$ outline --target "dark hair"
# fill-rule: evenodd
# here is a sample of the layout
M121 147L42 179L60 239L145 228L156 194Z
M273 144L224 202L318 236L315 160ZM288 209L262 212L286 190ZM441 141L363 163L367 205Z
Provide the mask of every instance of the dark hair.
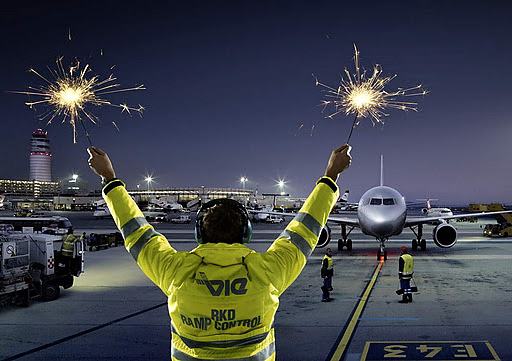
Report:
M237 209L227 204L218 204L206 210L206 211L203 217L203 224L202 228L203 240L206 243L227 243L229 244L242 242L242 236L244 228L245 216Z

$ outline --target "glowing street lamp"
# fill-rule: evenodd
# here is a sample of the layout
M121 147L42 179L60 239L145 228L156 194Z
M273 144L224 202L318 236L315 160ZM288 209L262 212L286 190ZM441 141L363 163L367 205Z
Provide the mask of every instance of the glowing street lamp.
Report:
M144 178L146 179L144 179L147 184L147 189L149 193L150 187L150 185L153 181L153 177L149 175Z
M74 174L72 175L72 179L75 183L76 182L79 176L77 175L79 174Z
M243 189L245 189L245 184L248 180L248 178L244 176L243 175L240 179L241 184L242 182Z
M278 186L280 190L281 195L285 194L284 189L286 182L282 179L280 179L277 183Z

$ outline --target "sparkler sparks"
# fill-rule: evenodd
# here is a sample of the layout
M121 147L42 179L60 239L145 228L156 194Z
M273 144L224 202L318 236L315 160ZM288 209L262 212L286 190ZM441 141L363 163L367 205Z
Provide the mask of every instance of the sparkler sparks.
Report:
M366 76L366 71L361 72L359 60L359 52L355 44L354 47L354 57L355 73L351 74L345 67L344 73L337 88L334 88L321 82L315 78L317 86L324 88L326 92L326 99L320 103L324 106L324 110L332 106L334 110L326 117L333 118L340 113L344 113L347 115L354 115L354 120L349 138L354 127L359 124L361 118L370 118L373 124L383 124L383 118L389 115L385 109L396 109L404 111L417 111L417 102L409 101L403 98L425 95L429 93L419 85L409 88L397 88L397 90L389 92L384 87L398 75L390 76L383 76L381 65L375 65L370 77Z
M80 121L90 144L91 142L83 120L84 117L94 124L98 123L98 118L89 110L89 106L109 106L121 109L121 112L126 112L131 115L132 110L142 116L145 107L140 105L133 107L124 103L114 104L107 96L111 94L145 89L144 84L129 88L121 88L113 74L103 79L98 75L91 74L92 70L88 64L82 67L79 61L75 61L67 70L63 64L63 57L57 59L55 69L48 68L51 75L51 80L34 69L28 70L44 81L43 85L36 87L29 86L27 91L15 91L14 93L23 94L40 98L33 101L28 101L24 103L31 108L40 104L48 106L49 110L40 116L40 120L46 120L49 125L56 117L62 117L62 123L68 121L73 131L73 142L76 143L76 124Z

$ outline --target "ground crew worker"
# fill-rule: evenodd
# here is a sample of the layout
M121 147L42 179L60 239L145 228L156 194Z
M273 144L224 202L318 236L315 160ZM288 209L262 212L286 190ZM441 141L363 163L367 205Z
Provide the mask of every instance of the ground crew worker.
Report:
M410 282L413 276L414 262L413 256L409 254L406 246L400 246L401 255L399 261L399 273L400 287L403 292L402 295L402 299L399 303L405 303L412 302L412 294Z
M321 274L322 279L323 277L323 286L321 287L322 291L322 302L329 302L333 300L330 296L330 292L334 289L332 288L333 266L333 262L331 249L327 247L325 256L322 261Z
M332 152L324 176L319 179L316 186L296 216L266 252L258 253L242 244L251 240L252 228L247 211L239 202L227 199L214 200L203 205L198 212L195 228L196 239L200 246L189 252L177 252L164 236L154 230L127 191L123 182L115 177L115 173L108 155L98 148L89 147L89 164L95 173L101 176L104 183L103 196L115 222L124 237L125 246L143 272L168 296L168 307L171 319L172 342L171 347L171 360L176 361L225 360L254 361L271 361L276 359L273 323L279 302L279 297L299 275L316 245L321 231L340 194L336 182L339 174L351 164L350 146L345 145Z
M79 239L73 233L73 229L69 227L67 234L62 238L63 242L61 248L61 252L62 256L72 258L74 255L75 242Z

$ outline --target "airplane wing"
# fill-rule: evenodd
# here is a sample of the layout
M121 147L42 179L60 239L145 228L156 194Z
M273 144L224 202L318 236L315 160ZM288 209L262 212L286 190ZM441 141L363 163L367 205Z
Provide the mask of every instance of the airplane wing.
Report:
M328 222L331 222L336 223L340 225L346 225L355 227L359 227L359 220L356 218L349 218L347 217L333 216L332 215L328 217Z
M441 223L444 221L454 219L470 217L475 217L477 218L503 214L512 213L512 210L508 211L485 212L475 213L469 213L453 215L449 216L433 217L407 217L404 227L410 227L422 224L434 224L436 225Z
M340 225L346 225L350 226L359 227L359 222L357 218L353 218L343 217L334 215L332 215L328 217L328 222L331 222L336 223ZM280 212L271 211L253 210L248 210L249 213L260 213L272 215L276 215L284 217L284 216L289 217L294 217L298 214L294 213Z

